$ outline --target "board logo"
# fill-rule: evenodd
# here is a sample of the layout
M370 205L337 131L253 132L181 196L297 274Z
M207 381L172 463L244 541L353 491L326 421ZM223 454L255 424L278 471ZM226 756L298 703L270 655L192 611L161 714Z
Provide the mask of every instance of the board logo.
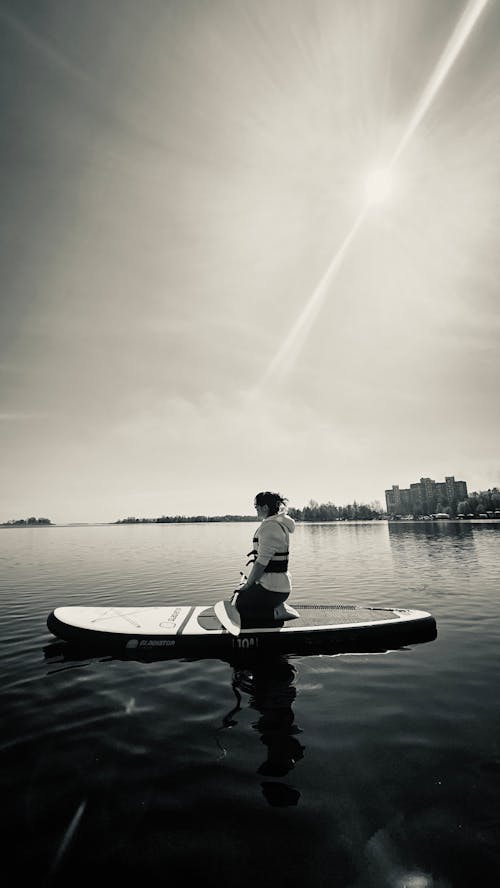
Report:
M167 639L148 639L139 641L139 647L169 647L175 645L175 640Z
M170 647L175 645L175 640L169 639L147 639L143 640L131 639L126 643L126 648L130 650L147 647Z
M160 623L160 627L165 628L171 628L176 622L182 612L181 608L177 607L172 614L167 620Z

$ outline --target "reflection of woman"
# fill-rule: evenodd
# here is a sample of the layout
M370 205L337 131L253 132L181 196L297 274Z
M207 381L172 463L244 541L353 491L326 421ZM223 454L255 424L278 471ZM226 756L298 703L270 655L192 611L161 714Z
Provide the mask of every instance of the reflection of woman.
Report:
M251 694L249 705L260 713L260 717L253 727L261 734L261 739L268 751L267 760L262 763L258 770L261 775L268 776L281 777L286 775L303 756L304 749L295 736L301 732L296 724L292 705L297 697L294 682L296 671L284 657L271 663L260 662L253 672L249 690Z
M258 769L258 773L267 778L282 778L294 768L296 762L303 758L305 747L296 739L301 730L295 723L295 718L292 706L296 697L296 690L294 685L296 670L285 657L275 656L248 662L247 668L234 668L233 689L239 704L223 721L224 727L234 726L233 716L241 707L241 692L250 696L249 705L261 715L252 727L260 733L262 742L267 748L267 757ZM280 782L267 780L262 785L264 794L270 805L296 805L300 796L298 791Z
M236 607L240 614L242 627L271 624L275 618L274 610L287 599L291 591L291 576L288 569L289 549L289 538L295 528L295 522L286 513L286 499L279 494L267 491L258 493L255 498L255 505L257 516L261 523L253 538L253 547L249 555L253 564L248 577L237 591Z

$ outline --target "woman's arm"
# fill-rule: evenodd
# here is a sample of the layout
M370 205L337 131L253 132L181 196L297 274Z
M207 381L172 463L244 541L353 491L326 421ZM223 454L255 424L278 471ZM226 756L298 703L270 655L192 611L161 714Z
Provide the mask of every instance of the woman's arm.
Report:
M257 582L261 577L265 571L267 565L262 564L255 560L249 575L244 585L240 586L236 591L240 592L245 591L248 587Z

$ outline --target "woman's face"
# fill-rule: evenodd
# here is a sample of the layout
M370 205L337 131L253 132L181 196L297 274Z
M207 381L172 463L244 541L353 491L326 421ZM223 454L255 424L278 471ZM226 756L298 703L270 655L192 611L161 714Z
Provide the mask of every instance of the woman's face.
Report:
M266 505L261 506L256 503L256 502L254 503L257 514L257 516L259 520L263 520L269 516L269 507Z

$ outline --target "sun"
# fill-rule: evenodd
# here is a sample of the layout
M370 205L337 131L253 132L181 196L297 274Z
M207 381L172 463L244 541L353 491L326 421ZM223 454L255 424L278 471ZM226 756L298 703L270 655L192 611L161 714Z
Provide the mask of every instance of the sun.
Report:
M391 170L387 168L373 168L366 177L364 187L366 200L369 205L373 205L385 203L390 197L393 191L393 176Z

